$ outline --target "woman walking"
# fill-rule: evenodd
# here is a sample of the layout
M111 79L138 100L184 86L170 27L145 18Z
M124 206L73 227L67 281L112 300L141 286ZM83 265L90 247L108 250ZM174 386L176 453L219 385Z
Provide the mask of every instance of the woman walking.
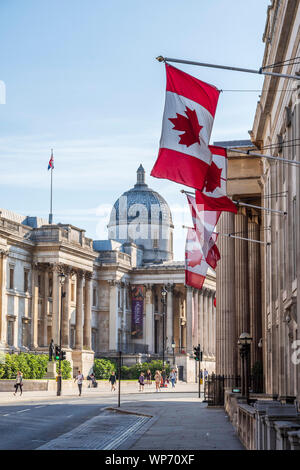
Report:
M176 373L175 369L173 369L170 374L170 378L172 385L172 389L176 388L175 387L176 379Z
M144 374L145 373L141 372L138 380L139 384L139 391L142 391L143 393L144 389Z
M114 370L111 374L110 379L109 377L109 381L111 384L111 391L115 391L116 387L115 385L116 381L116 376Z
M161 379L161 375L159 371L157 370L155 374L155 378L154 376L156 388L156 392L161 391L160 388Z
M23 375L21 371L17 371L16 381L15 382L15 386L14 384L15 390L14 395L16 395L18 389L20 386L20 396L22 395L23 379Z

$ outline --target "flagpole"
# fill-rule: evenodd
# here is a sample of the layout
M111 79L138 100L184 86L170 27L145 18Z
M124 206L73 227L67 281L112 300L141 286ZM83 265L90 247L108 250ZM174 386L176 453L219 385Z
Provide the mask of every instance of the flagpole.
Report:
M49 224L52 224L53 220L52 206L53 196L52 198L53 188L53 166L51 166L51 175L50 192L50 207L49 220ZM51 157L53 154L53 149L51 149Z
M283 161L281 162L286 163L294 165L300 165L300 161L289 160L284 158L261 154L257 153L253 153L251 150L247 151L242 151L237 149L227 148L227 151L236 153L243 154L257 158L262 158L273 159L279 161Z
M280 73L274 72L267 72L260 68L259 70L228 66L213 64L199 62L179 59L171 58L160 56L155 58L160 62L170 62L181 63L191 65L195 65L203 67L222 69L233 71L236 71L249 73L256 74L273 76L287 78L291 79L300 80L300 76Z
M240 201L236 201L232 200L233 203L237 206L242 206L259 209L262 210L273 213L276 213L282 215L287 215L287 212L268 208L261 206L254 205L246 203ZM181 190L181 192L185 194L189 194L195 197L195 194L192 192L184 190ZM216 211L218 210L217 208Z
M272 244L269 242L264 242L259 240L251 239L234 235L230 234L231 233L227 234L219 232L212 232L212 234L214 234L231 238L243 240L250 242L256 243L268 246ZM189 229L194 229L193 227L189 227L184 225L182 225L182 228Z

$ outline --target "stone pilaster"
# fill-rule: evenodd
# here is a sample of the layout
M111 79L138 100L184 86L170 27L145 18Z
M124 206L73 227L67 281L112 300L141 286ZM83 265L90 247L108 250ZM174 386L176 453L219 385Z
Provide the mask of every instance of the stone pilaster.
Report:
M191 287L187 287L186 296L186 349L188 353L192 353L193 351L193 334L192 336L193 330L193 292Z
M75 347L78 351L83 349L83 283L84 271L77 271L76 294L76 319L75 342Z
M261 348L258 348L258 344L262 336L261 300L261 286L260 253L260 244L249 242L248 247L249 284L249 298L250 320L250 333L252 338L251 351L251 367L257 362L262 362ZM248 221L248 234L250 239L256 240L260 240L260 227L258 217L252 213Z
M166 330L166 351L170 354L172 351L172 340L174 335L173 326L174 323L173 318L173 296L174 286L172 285L168 285L167 288L168 293L167 294L167 309Z
M52 278L52 338L55 344L59 344L59 338L60 316L60 296L61 298L60 291L60 285L58 276L60 267L57 265L53 265Z
M154 351L154 345L153 341L154 337L154 325L153 304L153 292L152 285L148 284L146 287L145 306L146 322L145 320L146 332L146 337L145 341L148 346L148 352L151 353Z
M118 285L116 281L110 281L110 290L109 313L109 351L116 351L118 346Z
M43 346L47 346L48 341L47 332L48 325L49 303L48 299L49 295L49 271L46 267L44 275L44 292L43 303L42 324L42 334L41 343Z
M64 272L66 276L65 281L63 288L63 291L65 295L63 300L63 304L62 327L62 347L67 348L71 347L70 346L70 328L69 324L70 302L70 278L72 274L72 272L70 269L66 268Z
M85 278L85 294L84 315L84 319L83 340L83 344L84 346L87 350L91 350L91 307L92 285L92 273L86 273Z
M237 372L236 366L237 358L237 342L235 322L235 258L234 239L220 236L218 240L218 245L221 257L216 269L216 368L216 374L235 375ZM234 224L234 214L229 212L223 212L218 223L218 231L221 233L232 233L235 231Z
M38 303L39 297L38 276L39 272L38 271L38 265L33 263L32 268L32 292L31 315L31 348L36 349L38 346Z

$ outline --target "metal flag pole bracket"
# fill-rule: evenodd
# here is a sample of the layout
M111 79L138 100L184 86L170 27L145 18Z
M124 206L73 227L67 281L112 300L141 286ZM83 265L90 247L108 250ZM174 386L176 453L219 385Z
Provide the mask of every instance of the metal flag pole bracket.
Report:
M255 243L261 244L266 246L270 246L271 244L271 242L264 242L259 240L251 239L234 235L230 233L228 234L223 233L219 232L213 232L213 234L214 234L227 237L230 238L242 240ZM193 227L189 227L184 225L182 225L182 228L189 229L193 229Z
M237 207L242 206L253 208L261 210L282 215L287 215L287 212L268 208L261 206L259 206L242 202L240 201L233 201L235 200L231 201L235 204L236 204ZM179 191L184 194L189 194L195 197L195 194L189 191L183 190L183 189Z
M290 160L284 158L261 154L257 153L253 153L251 150L245 151L240 150L236 149L229 148L227 149L229 152L240 153L238 154L243 154L257 158L264 158L271 159L283 162L284 163L295 165L300 165L300 161Z
M291 79L300 80L300 76L273 72L269 72L265 71L261 68L257 70L258 69L251 69L238 67L226 66L222 65L205 63L180 59L171 58L167 57L159 56L155 58L160 62L170 62L181 63L190 65L194 65L204 67L222 69L226 70L243 72L262 75L267 75L271 76L287 78Z

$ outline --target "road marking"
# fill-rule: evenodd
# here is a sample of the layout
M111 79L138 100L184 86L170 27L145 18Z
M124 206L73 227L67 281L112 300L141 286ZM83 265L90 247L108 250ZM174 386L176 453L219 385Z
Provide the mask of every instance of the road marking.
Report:
M46 407L46 405L40 405L42 406L37 406L34 408L39 408Z
M30 409L27 409L23 410L17 411L17 413L22 413L28 411L30 411Z
M11 414L5 414L2 416L9 416Z

